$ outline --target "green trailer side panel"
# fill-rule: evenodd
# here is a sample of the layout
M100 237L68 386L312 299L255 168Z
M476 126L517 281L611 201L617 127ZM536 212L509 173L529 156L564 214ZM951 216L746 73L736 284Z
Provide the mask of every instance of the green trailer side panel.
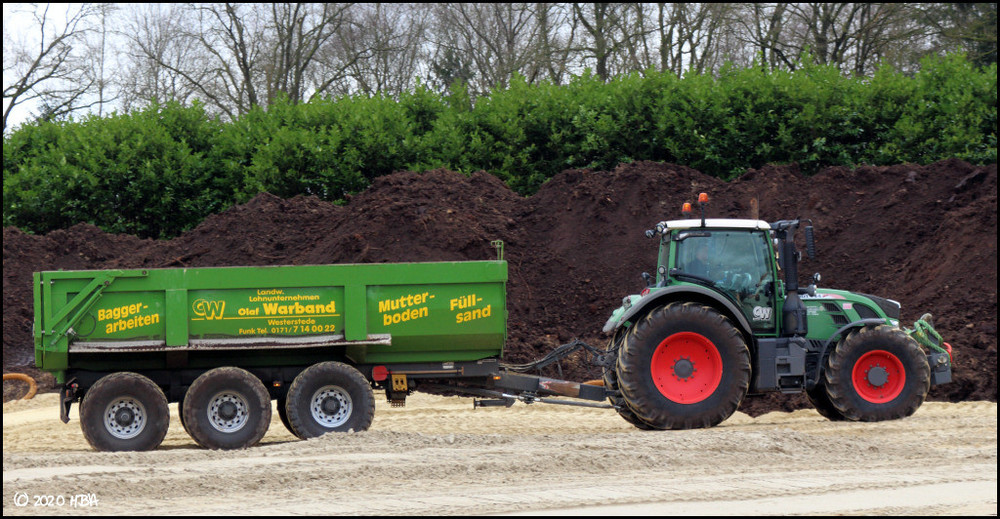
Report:
M353 283L355 284L348 284L345 288L345 296L349 310L350 319L347 328L345 336L346 340L357 341L364 340L368 333L365 326L366 321L365 314L365 285Z
M188 291L185 289L167 289L165 292L165 321L173 324L166 329L166 346L182 346L187 344L189 333L189 325L186 315L188 296Z
M329 346L357 363L391 363L475 360L501 355L506 335L506 296L507 264L503 261L161 269L106 271L59 271L34 274L36 364L43 370L60 372L73 367L74 357L91 369L101 365L101 358L120 367L122 357L141 350L144 367L156 362L157 351L192 351L208 347L225 350L252 350L277 364L296 357L286 348Z
M203 338L251 337L270 336L293 336L305 334L340 333L344 327L344 287L285 287L279 288L226 289L222 290L187 290L186 320L190 323L190 337Z

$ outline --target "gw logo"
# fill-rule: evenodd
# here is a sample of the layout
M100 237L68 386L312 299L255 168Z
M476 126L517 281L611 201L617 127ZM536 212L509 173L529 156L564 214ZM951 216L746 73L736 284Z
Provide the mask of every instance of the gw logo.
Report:
M755 306L752 311L752 316L754 320L759 321L766 321L771 320L772 316L772 308L769 307Z
M225 305L225 301L210 301L203 299L199 299L193 302L193 311L195 315L210 320L221 319L224 312Z

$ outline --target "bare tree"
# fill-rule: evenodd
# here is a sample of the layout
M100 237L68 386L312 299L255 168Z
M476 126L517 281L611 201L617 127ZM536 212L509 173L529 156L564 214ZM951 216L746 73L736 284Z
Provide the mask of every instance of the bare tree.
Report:
M932 37L932 51L961 50L966 52L970 60L980 66L984 66L997 62L997 3L929 3L914 5L915 16Z
M597 3L580 4L574 2L573 7L574 19L581 25L584 38L573 48L581 53L585 63L593 59L595 72L601 79L606 80L616 74L644 68L649 65L638 59L639 54L632 50L637 46L643 46L645 38L653 31L651 27L647 27L646 18L641 4Z
M791 22L792 38L787 41L788 46L795 50L796 55L808 50L812 54L815 61L820 64L843 65L855 34L856 28L856 20L862 8L862 4L844 3L798 3L789 5L788 13Z
M208 71L181 72L201 57L200 45L193 39L184 37L186 24L193 23L188 10L183 6L175 4L143 4L132 10L130 17L123 25L119 34L125 41L124 54L128 61L124 67L120 100L123 110L128 111L155 99L162 101L171 100L186 102L196 95L197 89L195 85L207 81Z
M541 71L535 61L541 46L541 40L534 8L531 4L516 3L498 4L460 4L439 4L435 12L435 27L433 42L435 46L460 64L467 64L474 73L471 89L473 93L485 93L495 88L507 86L514 74L523 74L530 81L535 80Z
M358 57L348 65L347 72L353 83L342 83L342 93L350 93L353 88L370 95L380 93L395 96L412 88L423 64L427 59L427 50L424 44L429 23L430 9L426 4L406 4L377 3L360 5L356 17L357 21L350 37L344 38L343 43L348 50L347 54Z
M783 31L785 27L786 14L789 4L785 3L766 4L758 3L742 4L735 19L742 28L745 35L742 40L753 48L755 56L762 68L775 68L782 65L794 70L794 61L796 56L787 56L783 42Z
M720 3L676 3L672 4L658 3L657 8L657 33L659 41L660 70L673 72L679 76L689 69L700 74L716 69L721 59L720 45L729 29L728 25L732 23L730 13L734 7L730 4Z
M898 59L899 55L910 56L905 60L911 64L916 62L916 56L923 50L920 42L926 40L927 28L914 23L915 18L912 6L905 4L887 3L863 4L858 14L854 43L851 55L853 73L858 76L871 74L881 62L888 59L890 63L900 68L905 67L904 62Z
M173 10L145 11L137 25L145 29L133 38L132 45L148 63L145 68L156 68L161 77L176 78L183 84L180 90L189 90L229 118L245 113L255 106L267 106L282 94L295 103L334 91L334 86L348 77L349 69L363 56L363 52L343 43L356 34L351 4L308 4L304 3L258 4L189 4L179 12ZM170 16L185 20L181 24L174 24L162 16Z
M577 33L578 23L571 9L563 4L537 3L534 7L534 15L538 21L538 51L533 63L537 70L530 75L539 79L546 78L556 84L563 84L569 75L569 65Z
M353 19L352 4L323 3L319 4L286 3L272 5L271 26L274 32L273 38L265 41L268 52L265 66L268 104L281 92L293 102L300 102L329 91L330 87L348 76L350 70L360 58L371 55L370 49L350 45L346 42L359 32Z
M615 4L607 3L593 3L587 4L573 3L574 17L581 25L589 37L587 43L579 46L579 50L586 53L588 58L592 57L595 62L595 72L602 80L606 80L610 77L609 62L617 49L624 45L622 35L618 33L619 22L622 15L622 9Z
M86 100L86 95L94 83L94 78L88 75L81 53L84 38L92 29L89 24L94 16L98 14L100 6L92 4L70 5L65 7L64 23L55 23L51 4L39 5L29 3L33 23L37 31L38 39L33 42L14 39L8 31L7 20L4 21L4 98L3 131L7 130L11 115L16 108L26 103L38 103L38 117L45 119L58 117L90 107L94 102Z
M109 38L113 36L113 26L117 21L115 15L119 8L112 4L100 4L95 6L94 25L84 41L83 48L83 73L87 83L92 85L92 95L96 95L95 106L99 117L104 115L106 106L115 102L120 95L117 86L120 82L118 68L116 64L117 60L109 55Z

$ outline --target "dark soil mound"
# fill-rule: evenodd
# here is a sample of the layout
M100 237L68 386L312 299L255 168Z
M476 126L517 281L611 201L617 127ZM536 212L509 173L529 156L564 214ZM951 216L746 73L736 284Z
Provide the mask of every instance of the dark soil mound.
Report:
M750 198L759 198L761 219L811 218L815 225L820 257L801 265L803 281L815 271L823 273L823 285L892 297L903 304L904 322L911 322L927 311L934 313L936 326L956 349L955 383L933 389L932 400L996 400L996 166L976 167L960 161L946 161L924 166L829 168L812 177L803 177L795 166L767 166L727 184L683 166L645 162L623 165L610 172L569 170L548 181L537 194L525 200L483 171L469 176L439 170L424 173L402 172L377 179L371 188L338 207L309 196L285 200L266 194L205 220L198 228L167 242L104 234L92 226L80 225L43 236L29 236L13 228L4 229L4 370L24 371L31 362L31 273L36 270L129 267L209 266L471 260L493 258L492 240L503 239L509 264L507 360L528 361L575 337L603 347L600 328L622 296L642 289L641 272L655 269L656 244L642 235L658 221L679 217L679 206L706 190L712 198L708 213L715 217L750 217ZM803 397L773 396L746 399L742 410L752 413L809 406ZM582 357L572 357L562 364L562 376L580 379L600 376Z

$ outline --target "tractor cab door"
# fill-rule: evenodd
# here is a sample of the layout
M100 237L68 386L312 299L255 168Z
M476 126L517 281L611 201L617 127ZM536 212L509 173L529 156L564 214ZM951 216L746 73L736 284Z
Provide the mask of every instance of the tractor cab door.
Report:
M766 231L752 230L698 230L679 231L675 236L675 259L676 275L683 279L683 273L712 282L715 289L725 294L740 307L754 330L762 332L775 330L775 272Z

